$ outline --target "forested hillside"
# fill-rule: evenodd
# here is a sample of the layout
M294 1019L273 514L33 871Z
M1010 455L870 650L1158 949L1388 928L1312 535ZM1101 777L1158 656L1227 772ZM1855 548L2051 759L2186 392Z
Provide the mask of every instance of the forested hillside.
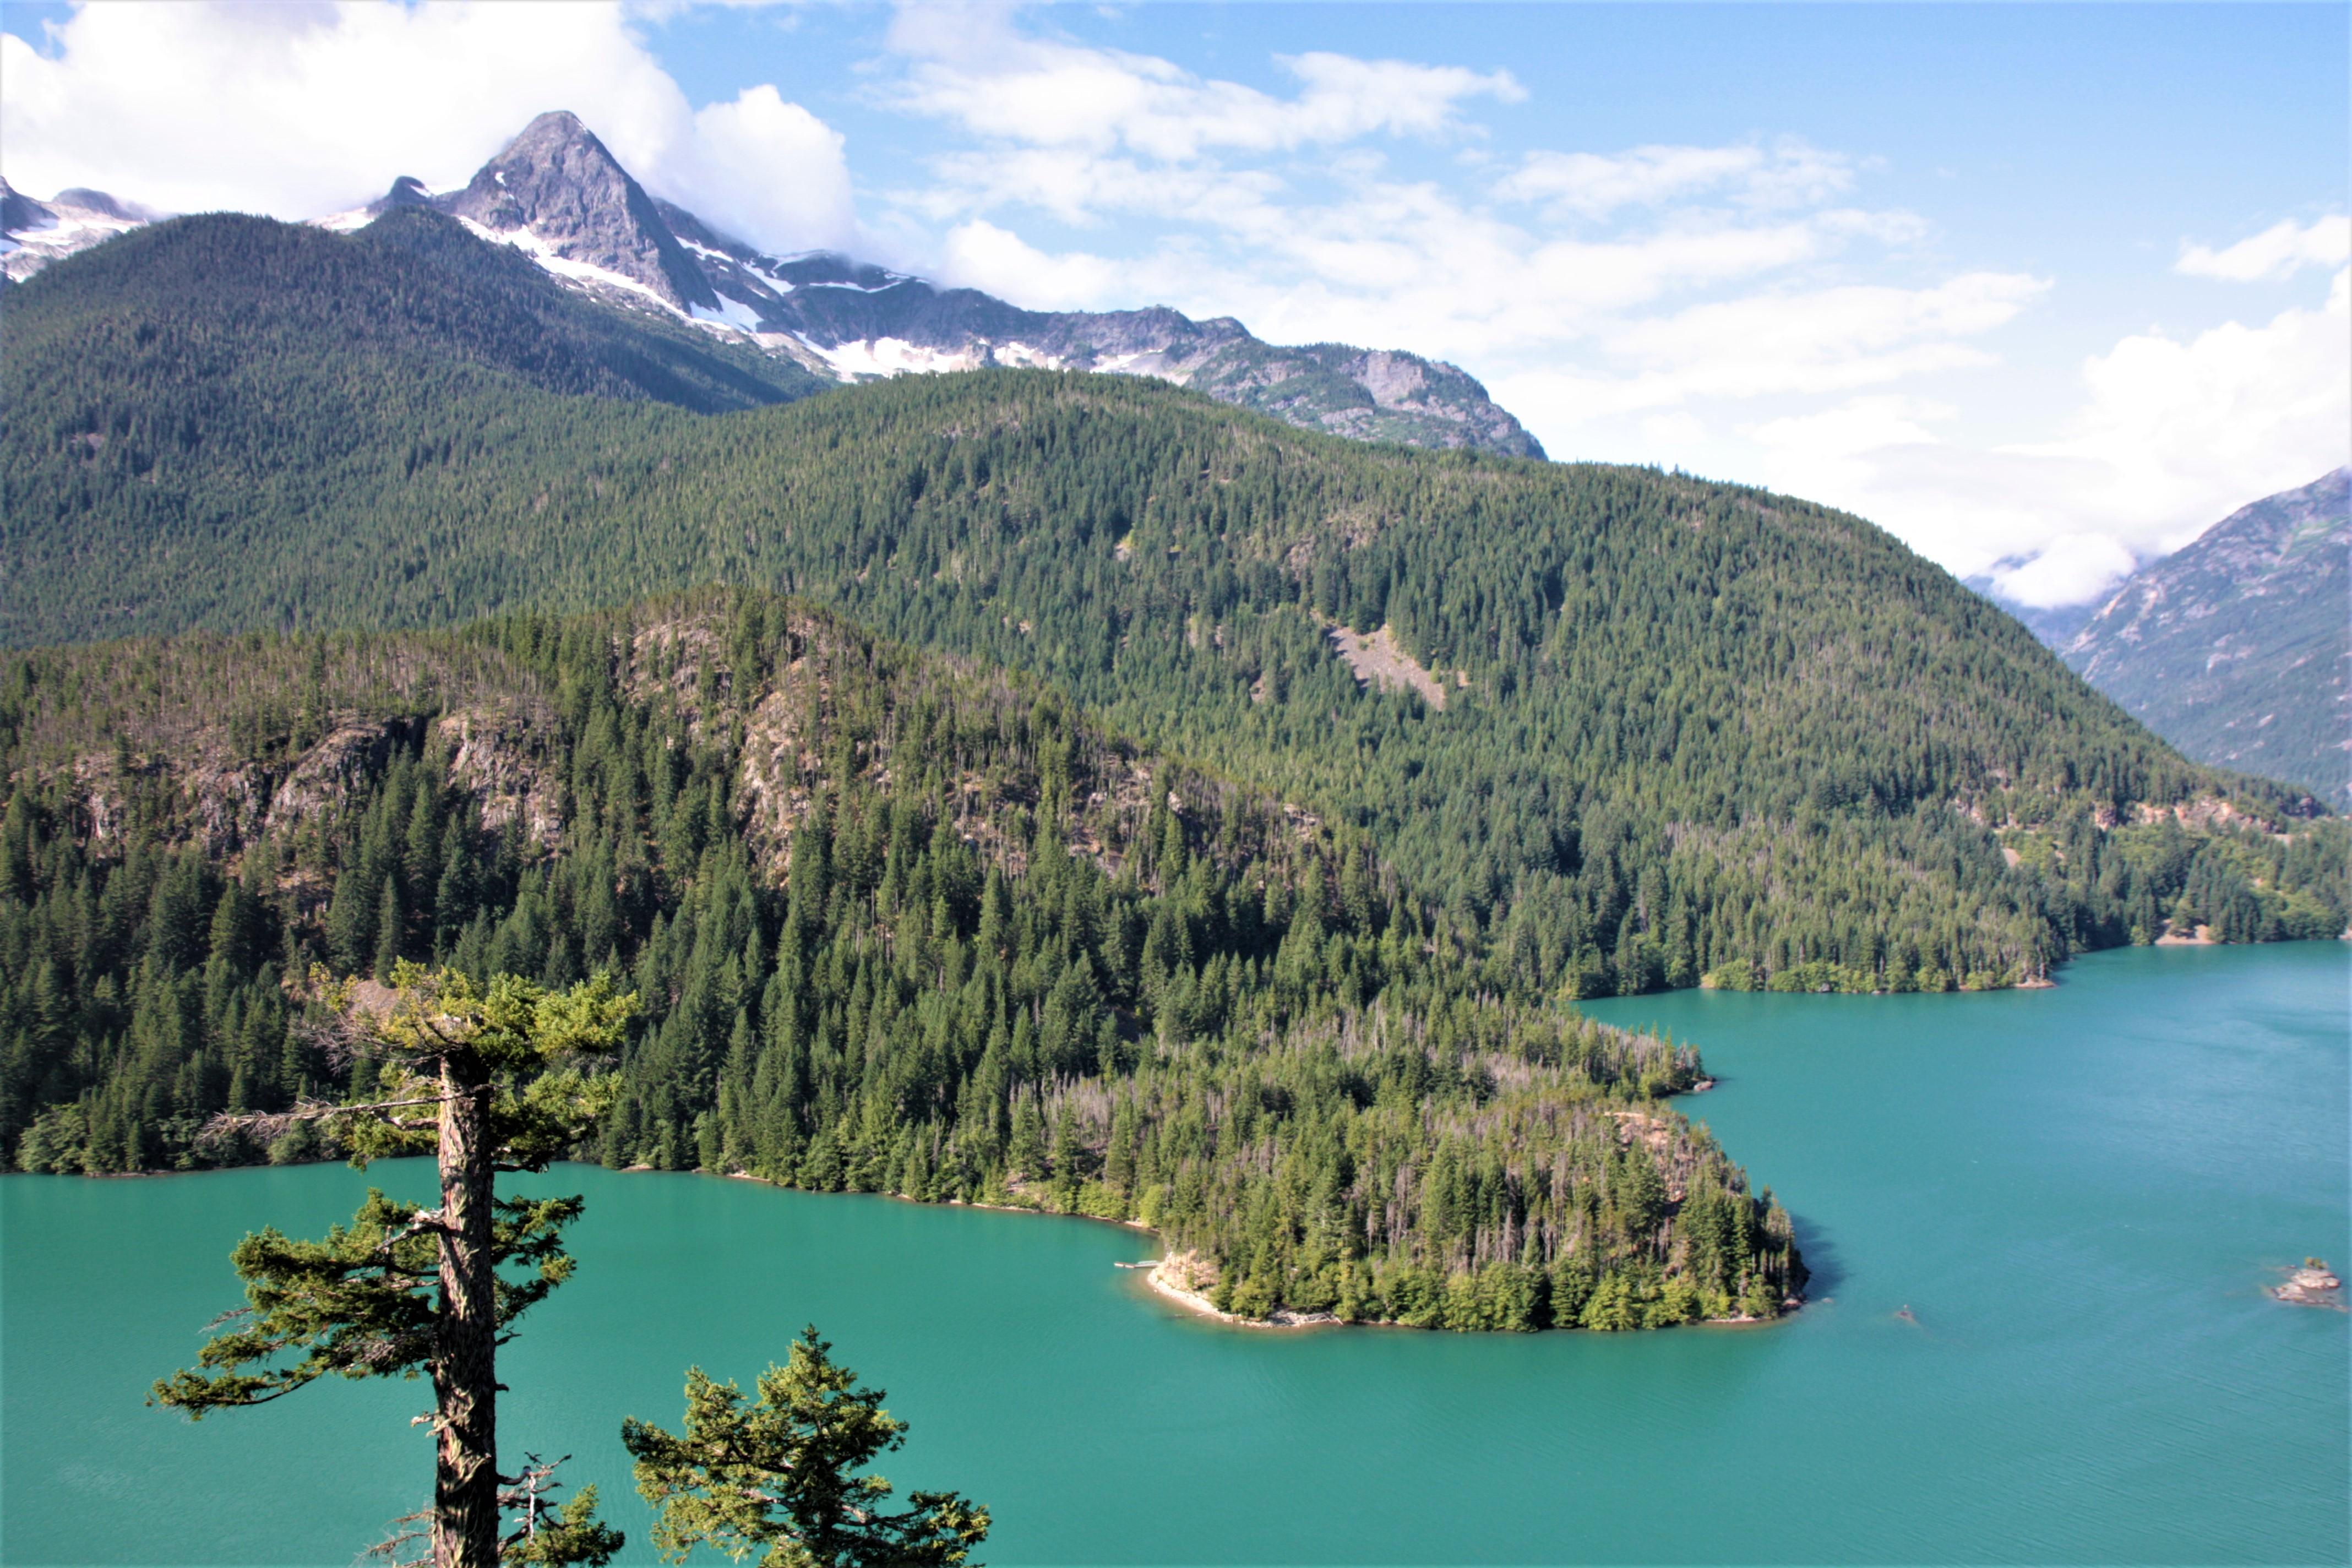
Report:
M1803 1281L1787 1216L1659 1098L1694 1083L1696 1056L1491 985L1360 835L1112 737L1037 682L903 653L810 607L762 595L706 593L571 620L518 616L452 634L178 639L12 656L0 671L0 762L12 784L0 835L0 1148L18 1169L108 1171L326 1152L301 1126L268 1149L201 1143L196 1130L215 1110L279 1108L302 1092L367 1092L373 1066L331 1060L302 1028L310 965L386 977L403 958L566 983L598 970L621 972L645 1002L618 1110L587 1154L612 1163L747 1171L790 1184L1139 1218L1209 1262L1221 1304L1460 1327L1650 1326L1742 1310L1769 1316Z
M2336 933L2346 925L2346 833L2298 794L2189 764L2082 683L2015 623L1864 521L1782 497L1648 471L1372 448L1290 430L1168 387L1112 378L998 371L862 386L789 406L702 417L666 406L552 395L501 369L423 379L374 341L296 331L259 300L231 332L212 299L156 291L100 299L93 263L151 237L141 234L51 268L11 302L5 355L5 637L18 644L126 631L431 624L524 605L577 609L703 581L756 584L823 600L897 637L1041 675L1119 728L1364 830L1433 905L1432 920L1523 989L1588 994L1698 983L1871 990L2015 984L2084 948L2150 939L2186 921L2234 938ZM1424 698L1360 689L1331 634L1382 627L1425 672ZM201 394L159 346L201 341L215 383L253 395ZM389 390L320 401L267 389L345 384Z
M350 237L229 213L167 221L75 256L60 280L39 277L8 298L10 406L137 405L142 419L108 434L126 439L148 463L205 443L205 457L324 455L346 426L366 440L415 416L422 405L520 383L548 392L610 399L651 399L706 413L787 402L834 384L742 343L646 314L603 308L562 289L519 252L476 239L456 220L425 208L402 207ZM309 438L307 449L275 447L298 429ZM246 479L272 478L264 463L245 469Z

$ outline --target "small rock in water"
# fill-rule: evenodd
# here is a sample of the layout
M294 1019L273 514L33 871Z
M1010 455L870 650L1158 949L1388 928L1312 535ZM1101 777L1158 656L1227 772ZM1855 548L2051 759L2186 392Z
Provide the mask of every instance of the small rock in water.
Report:
M2306 1258L2302 1267L2290 1271L2284 1283L2272 1288L2271 1294L2277 1300L2294 1304L2343 1307L2339 1296L2343 1282L2329 1268L2324 1260L2316 1258Z

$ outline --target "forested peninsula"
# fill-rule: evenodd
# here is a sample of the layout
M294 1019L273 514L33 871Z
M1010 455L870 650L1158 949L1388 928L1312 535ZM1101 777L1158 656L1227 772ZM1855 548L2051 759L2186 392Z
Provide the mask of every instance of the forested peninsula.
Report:
M100 1173L332 1154L308 1122L268 1145L198 1138L213 1115L370 1092L374 1064L331 1062L306 1029L314 967L386 979L404 959L564 984L593 972L618 973L641 999L617 1110L578 1152L611 1165L738 1172L813 1190L877 1192L1140 1221L1192 1258L1220 1309L1471 1329L1633 1328L1782 1311L1805 1279L1788 1214L1664 1100L1697 1079L1696 1052L1579 1018L1466 948L1359 830L1118 738L1034 679L904 651L804 603L715 590L571 618L515 615L452 632L150 640L11 656L0 668L0 757L12 785L0 837L0 1146L17 1170Z
M812 597L907 643L1037 675L1120 731L1362 829L1430 903L1430 922L1522 993L1586 996L1696 984L1858 991L1995 987L2041 979L2071 952L2199 931L2231 942L2344 931L2352 834L2301 791L2190 764L2074 676L2019 624L1865 521L1789 497L1647 470L1385 448L1300 432L1168 386L1121 378L991 370L794 396L665 329L577 300L432 212L399 211L349 238L229 216L162 223L64 261L7 295L0 539L11 585L0 635L17 644L129 633L445 624L516 607L578 608L718 580ZM1390 649L1399 682L1360 681L1342 647Z

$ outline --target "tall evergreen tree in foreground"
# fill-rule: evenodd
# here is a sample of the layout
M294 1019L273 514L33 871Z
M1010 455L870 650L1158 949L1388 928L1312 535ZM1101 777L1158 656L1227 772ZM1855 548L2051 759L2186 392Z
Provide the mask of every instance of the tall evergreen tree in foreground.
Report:
M570 1276L574 1260L562 1249L562 1229L583 1211L581 1198L497 1197L498 1172L540 1172L570 1150L611 1106L618 1079L593 1069L614 1050L636 1001L601 977L558 992L505 974L480 985L460 973L399 963L388 987L347 984L325 988L324 1001L340 1024L338 1045L353 1058L352 1104L310 1103L271 1118L224 1118L232 1126L335 1119L355 1161L430 1152L438 1157L441 1205L430 1210L371 1191L352 1222L318 1241L291 1240L271 1227L247 1237L232 1254L249 1301L200 1352L201 1371L184 1369L155 1384L154 1399L199 1418L213 1409L271 1402L330 1373L352 1378L429 1373L435 1388L436 1496L430 1518L436 1568L489 1568L506 1563L604 1563L621 1536L592 1522L594 1489L586 1487L557 1518L560 1532L541 1531L536 1486L519 1498L529 1510L523 1529L502 1542L496 1427L497 1347L514 1333L514 1321Z
M654 1537L670 1559L682 1562L696 1545L709 1545L740 1562L764 1547L761 1568L959 1568L988 1533L990 1512L954 1493L911 1492L903 1511L886 1510L892 1487L885 1478L853 1473L903 1444L907 1425L882 1408L883 1390L856 1386L856 1373L831 1361L829 1345L812 1324L792 1347L788 1366L771 1366L757 1381L758 1400L751 1405L734 1383L716 1384L698 1365L688 1372L686 1427L681 1436L634 1418L624 1423L623 1441L635 1457L638 1489L662 1514Z

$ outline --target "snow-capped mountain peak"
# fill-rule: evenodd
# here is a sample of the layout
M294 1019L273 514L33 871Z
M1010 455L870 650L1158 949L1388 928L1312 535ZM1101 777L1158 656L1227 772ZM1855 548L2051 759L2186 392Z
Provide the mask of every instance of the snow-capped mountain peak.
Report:
M488 235L523 248L557 274L592 287L620 287L625 292L642 292L679 312L721 310L704 271L685 251L646 192L577 116L560 110L538 116L461 189L436 199L435 204Z
M19 282L58 259L153 220L160 215L102 192L79 187L65 189L45 202L18 193L0 178L0 275Z

